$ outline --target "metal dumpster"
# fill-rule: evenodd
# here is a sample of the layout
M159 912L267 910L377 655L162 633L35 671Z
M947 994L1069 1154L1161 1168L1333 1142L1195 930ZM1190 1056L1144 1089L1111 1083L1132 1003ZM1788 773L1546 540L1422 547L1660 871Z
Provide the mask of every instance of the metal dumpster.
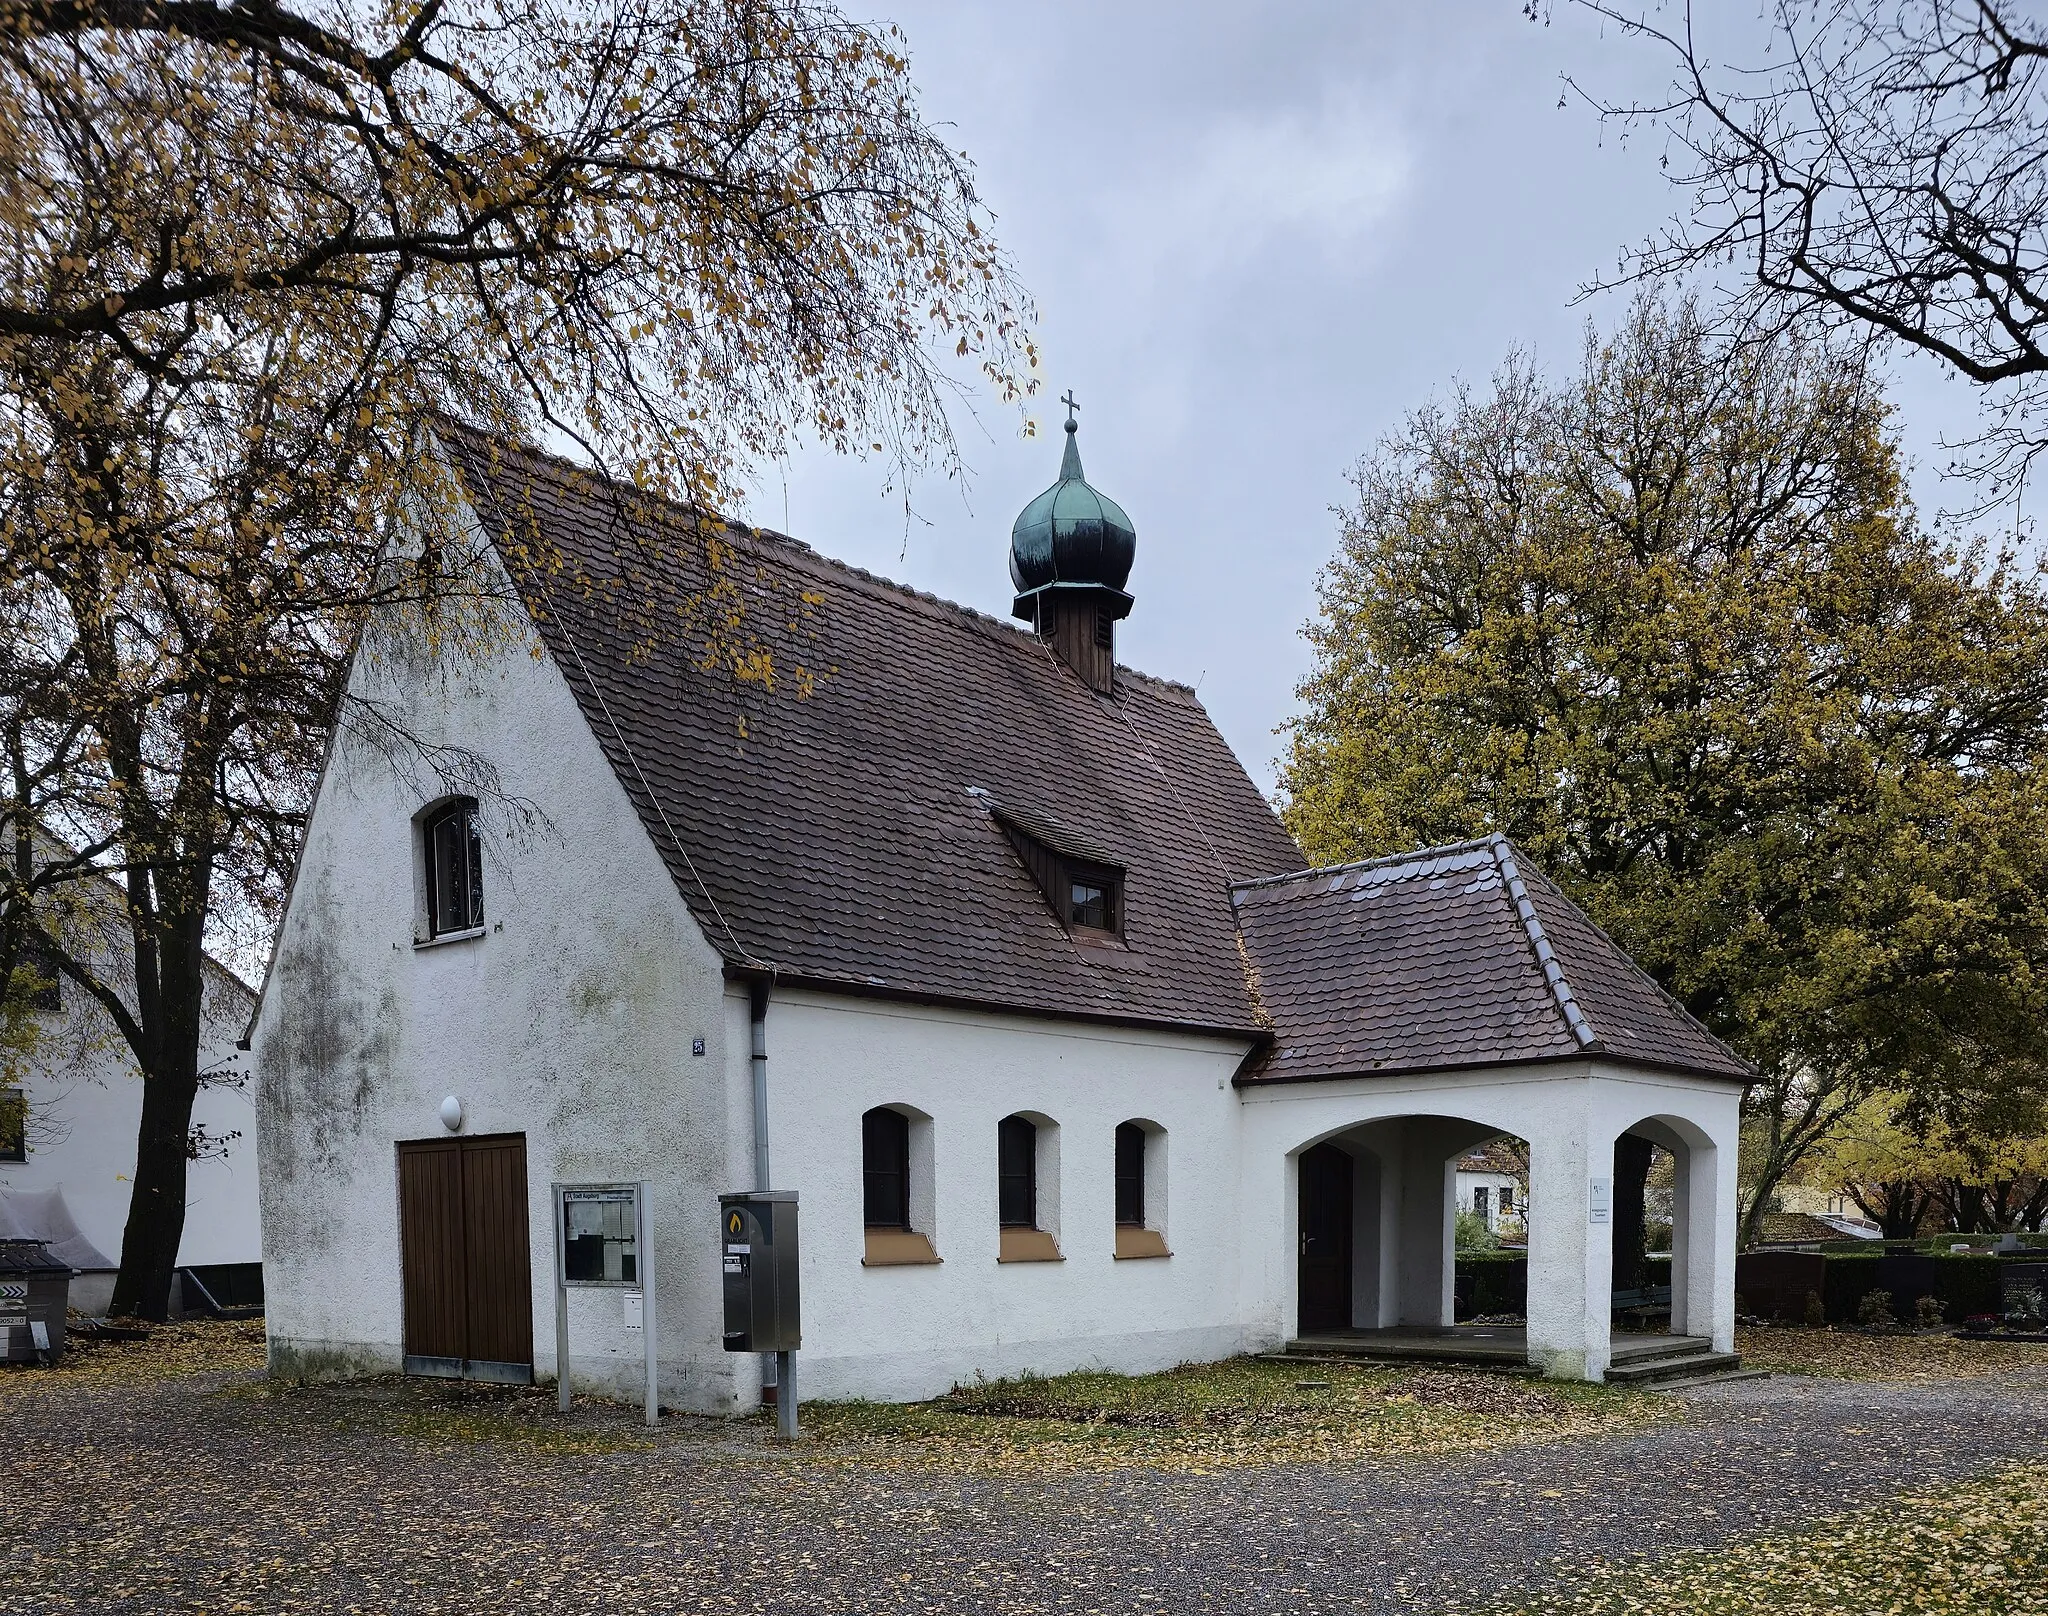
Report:
M63 1349L71 1267L50 1255L45 1240L0 1240L0 1362L52 1362Z

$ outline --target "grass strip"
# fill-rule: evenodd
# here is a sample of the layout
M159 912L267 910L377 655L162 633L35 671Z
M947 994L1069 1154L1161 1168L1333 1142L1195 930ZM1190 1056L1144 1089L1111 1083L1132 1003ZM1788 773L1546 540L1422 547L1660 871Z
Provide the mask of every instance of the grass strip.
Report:
M1681 1413L1673 1401L1619 1388L1533 1381L1459 1370L1275 1362L1247 1357L1136 1376L1096 1372L975 1382L935 1401L903 1405L857 1402L808 1404L803 1413L809 1451L817 1459L916 1463L982 1470L1145 1467L1196 1473L1261 1464L1359 1459L1486 1449L1606 1433Z
M1566 1571L1563 1585L1519 1606L1520 1616L1891 1616L1937 1616L1960 1611L1995 1616L2048 1612L2048 1466L2029 1464L1970 1482L1917 1493L1797 1531L1660 1557L1598 1562ZM1484 1609L1497 1616L1506 1602L1495 1597Z
M1998 1376L2029 1372L2048 1372L2048 1343L1963 1340L1951 1334L1878 1334L1843 1328L1815 1329L1774 1326L1739 1329L1735 1345L1746 1367L1764 1368L1774 1373L1872 1381L1913 1382Z

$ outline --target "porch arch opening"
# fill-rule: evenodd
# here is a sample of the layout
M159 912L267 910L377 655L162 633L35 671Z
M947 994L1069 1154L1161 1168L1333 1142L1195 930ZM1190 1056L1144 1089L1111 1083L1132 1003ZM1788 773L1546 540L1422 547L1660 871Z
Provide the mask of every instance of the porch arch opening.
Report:
M1711 1333L1712 1299L1698 1294L1714 1236L1715 1144L1702 1129L1681 1117L1653 1116L1640 1119L1619 1133L1614 1141L1611 1243L1611 1328L1614 1336L1705 1336Z
M1491 1123L1459 1116L1422 1114L1378 1119L1328 1132L1299 1147L1292 1156L1296 1246L1295 1339L1349 1335L1367 1331L1451 1335L1482 1300L1491 1314L1474 1334L1515 1352L1520 1308L1511 1270L1526 1274L1527 1147L1518 1137ZM1461 1244L1468 1271L1481 1263L1503 1270L1480 1285L1460 1272Z

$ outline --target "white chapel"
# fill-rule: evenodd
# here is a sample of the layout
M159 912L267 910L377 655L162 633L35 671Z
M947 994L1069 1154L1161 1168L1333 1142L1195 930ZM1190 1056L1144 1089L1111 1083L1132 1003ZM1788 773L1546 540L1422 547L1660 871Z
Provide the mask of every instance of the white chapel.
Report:
M723 1349L719 1193L768 1186L799 1197L803 1396L921 1399L968 1378L1096 1366L1133 1372L1306 1342L1325 1350L1508 1351L1552 1375L1599 1380L1650 1348L1614 1333L1617 1142L1670 1151L1675 1175L1669 1322L1658 1361L1725 1365L1732 1344L1737 1114L1750 1069L1691 1019L1510 844L1498 838L1312 870L1188 689L1116 663L1137 539L1126 513L1085 481L1071 419L1058 480L1016 519L1010 558L1015 621L1000 621L838 564L795 540L662 507L572 465L449 426L440 441L518 620L495 652L454 656L372 624L351 691L467 773L396 768L387 750L341 735L325 769L251 1035L272 1369L310 1377L396 1371L522 1380L637 1396L645 1331L613 1289L569 1289L570 1362L557 1363L553 1182L650 1184L653 1357L665 1406L730 1413L763 1399L761 1358ZM1476 1332L1453 1321L1458 1162L1501 1137L1527 1147L1527 1324ZM742 657L709 650L725 602L764 643ZM593 1225L589 1272L635 1260Z

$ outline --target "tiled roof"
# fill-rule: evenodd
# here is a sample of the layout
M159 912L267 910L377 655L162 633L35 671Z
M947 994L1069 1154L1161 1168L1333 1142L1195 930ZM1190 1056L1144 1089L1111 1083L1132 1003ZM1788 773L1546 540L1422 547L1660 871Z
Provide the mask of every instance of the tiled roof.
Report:
M793 540L723 525L708 531L734 554L716 577L706 561L706 532L682 511L617 493L566 464L450 430L443 438L479 514L534 610L541 634L705 935L732 967L861 991L904 994L1046 1013L1259 1032L1234 933L1230 883L1300 867L1302 857L1188 688L1117 669L1115 699L1096 695L1031 633L820 557ZM1125 947L1075 942L1058 923L995 816L1003 812L1125 869ZM759 636L780 669L772 694L704 656L715 585L747 605L741 636ZM800 696L791 677L797 660L816 672L815 691Z
M1697 1023L1503 838L1496 838L1242 884L1232 893L1250 967L1274 1033L1272 1045L1245 1074L1245 1081L1269 1082L1435 1070L1601 1055L1623 1062L1746 1080L1752 1069Z
M1764 1245L1783 1244L1807 1244L1843 1240L1845 1236L1842 1230L1818 1216L1799 1212L1766 1212L1760 1218L1759 1243Z

